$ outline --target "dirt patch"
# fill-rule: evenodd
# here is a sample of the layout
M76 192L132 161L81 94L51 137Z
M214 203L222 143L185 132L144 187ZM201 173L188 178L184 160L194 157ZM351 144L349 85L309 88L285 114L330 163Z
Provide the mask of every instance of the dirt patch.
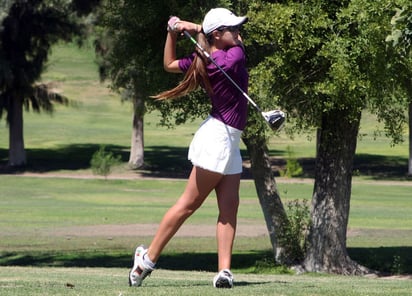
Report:
M68 172L64 173L48 172L41 173L33 172L26 172L11 174L2 174L5 175L15 175L28 177L49 178L62 178L85 179L104 179L106 178L102 176L98 176L91 174L88 170L83 172ZM111 180L131 180L146 179L151 180L155 179L168 180L176 180L187 181L186 177L179 178L174 176L164 177L147 177L142 173L135 171L124 171L126 172L116 173L110 174L106 179ZM403 181L391 180L353 180L353 184L364 184L388 186L408 186L412 187L412 181L407 180ZM311 178L295 178L275 177L275 181L278 183L301 184L313 184L315 179ZM254 181L252 179L242 175L242 181Z
M412 280L412 275L395 275L393 276L389 276L381 277L382 279L393 280Z

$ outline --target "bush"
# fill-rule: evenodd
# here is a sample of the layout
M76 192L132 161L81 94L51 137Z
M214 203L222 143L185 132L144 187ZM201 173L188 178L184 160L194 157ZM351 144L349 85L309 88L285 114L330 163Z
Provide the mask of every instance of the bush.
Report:
M289 145L287 148L287 153L288 155L286 165L286 169L280 171L280 175L283 177L290 177L288 178L301 176L303 173L303 169L296 158L294 153L290 147Z
M99 150L94 153L90 162L93 173L93 174L97 175L101 175L107 178L107 177L111 172L112 166L120 164L121 160L120 156L115 157L112 152L109 152L104 149L106 149L104 145L101 145L99 149Z
M300 201L296 199L296 200L288 202L286 205L287 221L285 221L282 228L283 232L279 234L278 240L281 245L286 247L285 250L285 254L284 255L288 262L295 263L301 262L304 258L305 254L305 243L306 235L310 225L310 211L308 201L304 200Z

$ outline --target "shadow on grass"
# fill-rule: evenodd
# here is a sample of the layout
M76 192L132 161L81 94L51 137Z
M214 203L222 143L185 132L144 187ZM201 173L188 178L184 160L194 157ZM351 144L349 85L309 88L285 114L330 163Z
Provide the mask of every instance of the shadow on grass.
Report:
M131 266L131 257L129 253L116 253L118 254L95 252L57 253L53 254L40 252L32 253L19 253L9 252L0 254L0 266L26 266L83 267L123 267L127 268ZM352 259L369 268L380 272L385 275L392 274L412 274L412 247L382 247L378 248L349 248L348 251ZM214 253L164 253L157 264L159 268L174 270L189 270L209 271L214 272L217 268L217 255ZM273 262L271 251L257 251L238 254L233 254L232 268L245 270L258 271L260 267L266 269L275 266L267 262Z
M70 145L61 146L55 149L26 149L27 160L28 164L23 167L18 167L14 168L6 166L7 160L7 151L4 149L0 149L0 160L3 165L0 172L7 173L38 172L38 173L51 172L61 170L72 170L72 171L90 168L90 161L93 155L100 147L100 145L94 144L74 144ZM124 151L125 147L110 145L106 145L106 150L121 156L122 161L127 161L128 153Z
M0 173L17 173L30 172L43 173L64 170L69 170L73 171L80 170L89 169L92 156L101 146L97 144L73 144L71 145L61 146L55 149L26 149L28 164L23 167L7 167L8 150L4 149L0 149ZM157 146L147 146L145 149L145 166L140 170L135 170L143 175L164 177L180 177L183 175L187 175L190 168L190 164L187 160L187 149L179 147ZM113 145L105 145L107 152L111 152L116 156L120 156L123 163L127 163L129 159L129 147Z
M388 156L365 154L359 154L355 156L354 165L354 173L365 176L370 176L375 179L383 179L381 178L390 179L395 178L395 179L407 177L408 169L408 157L392 156Z
M55 253L55 254L40 252L21 253L7 252L0 255L0 266L48 266L71 267L131 267L131 257L130 253L124 254L112 254L96 252L90 253L85 252L71 253ZM159 268L174 270L191 270L214 271L217 269L217 255L214 253L180 253L178 254L164 253L157 264ZM269 258L272 254L268 251L261 251L244 254L234 254L232 267L238 269L245 269L253 266L263 258Z
M355 155L353 167L354 176L368 176L376 180L383 179L408 179L408 159L407 157L364 154ZM315 158L300 158L297 159L303 170L303 177L310 178L315 178ZM272 158L271 163L273 168L278 171L286 168L286 159L280 158Z
M8 151L5 149L0 149L0 174L9 173L38 172L42 173L63 170L81 170L90 168L90 161L94 153L100 148L99 144L76 144L61 146L55 149L26 149L27 155L28 163L25 167L11 168L7 166ZM145 166L135 172L148 177L186 178L189 174L191 168L191 164L187 159L188 147L154 146L145 146ZM354 165L354 174L357 175L369 176L376 179L405 179L407 175L407 170L408 158L406 157L360 154L355 156ZM286 166L285 152L272 150L270 154L276 156L271 159L273 171L275 176L280 176L279 171L284 170ZM297 160L302 167L304 172L303 177L313 178L315 171L315 158L301 158ZM122 162L127 163L129 158L129 151L130 147L114 145L106 145L106 150L111 152L116 155L120 155ZM246 179L252 178L250 168L244 167L243 178ZM241 150L242 156L246 163L249 159L246 150Z
M383 273L394 274L412 274L412 247L406 246L404 247L390 247L368 248L349 248L348 251L351 258L357 262L371 269L379 271Z
M100 145L94 144L73 144L53 149L26 149L28 164L23 167L7 167L8 150L4 149L0 149L0 174L17 174L26 172L39 173L44 173L65 170L72 171L90 169L90 161L93 155L100 147ZM145 159L145 163L143 167L133 171L147 177L172 178L188 178L192 166L187 157L188 148L184 147L156 146L146 146L144 154ZM120 155L122 163L127 163L129 159L129 147L112 145L106 145L106 152L112 152L115 156ZM245 169L245 177L250 176L247 169ZM241 151L243 155L247 152Z

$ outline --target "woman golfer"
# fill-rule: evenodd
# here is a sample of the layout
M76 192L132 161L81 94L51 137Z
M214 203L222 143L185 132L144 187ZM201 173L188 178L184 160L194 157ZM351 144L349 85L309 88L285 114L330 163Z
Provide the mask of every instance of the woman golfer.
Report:
M213 189L216 193L219 213L216 232L218 248L218 273L212 281L215 288L233 288L233 276L230 270L233 244L236 230L240 179L242 168L242 162L239 146L242 131L245 127L247 119L247 99L230 82L218 68L207 60L201 52L197 51L187 57L176 59L176 37L184 31L195 34L199 43L246 93L248 85L248 75L246 67L244 47L239 32L239 27L247 21L247 17L240 17L223 8L214 8L205 15L202 25L200 25L173 17L168 21L168 32L164 50L164 67L166 71L174 73L185 73L184 79L177 87L159 94L154 98L167 99L182 96L199 87L204 88L210 98L211 108L209 117L201 124L190 145L188 156L193 165L185 190L178 200L165 214L149 247L139 246L135 249L134 263L129 275L130 286L140 286L142 282L154 269L163 249L187 218L191 216L202 204Z

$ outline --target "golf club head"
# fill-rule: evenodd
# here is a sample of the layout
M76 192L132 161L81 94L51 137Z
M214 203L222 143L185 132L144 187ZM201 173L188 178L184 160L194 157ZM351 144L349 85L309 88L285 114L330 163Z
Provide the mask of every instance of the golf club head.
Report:
M274 131L279 131L283 126L285 122L286 118L286 117L285 113L280 110L271 110L273 111L262 112L263 117L264 117L268 124L270 128Z

